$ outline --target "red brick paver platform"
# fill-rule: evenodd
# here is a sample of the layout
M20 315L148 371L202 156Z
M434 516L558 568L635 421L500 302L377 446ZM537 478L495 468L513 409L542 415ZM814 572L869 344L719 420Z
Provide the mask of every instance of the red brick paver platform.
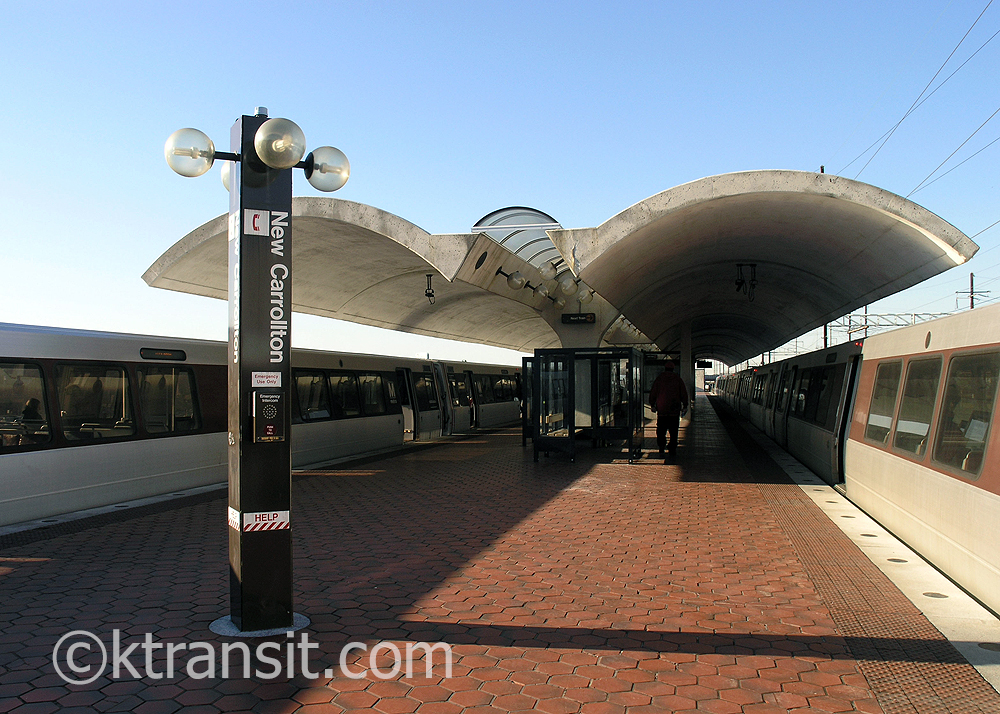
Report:
M219 493L0 538L0 714L69 711L324 713L358 710L428 714L535 710L552 713L685 712L776 714L786 712L1000 712L1000 697L856 547L728 419L725 426L703 398L674 465L650 460L630 466L611 450L581 449L574 464L558 456L535 463L515 431L487 434L390 458L299 475L294 484L296 610L312 620L304 632L317 647L307 653L307 664L320 678L301 675L301 654L285 636L249 641L248 665L265 673L242 679L238 650L229 677L203 677L209 665L193 661L202 651L174 653L175 673L167 677L165 646L151 651L152 678L137 645L129 660L141 677L107 671L88 684L66 684L53 668L53 645L69 631L88 630L110 650L117 630L122 650L148 636L158 644L202 642L219 652L230 639L210 633L208 625L228 611L226 504ZM342 647L348 643L448 643L454 658L450 679L437 652L431 678L422 667L379 679L356 648L345 660L360 679L348 678L339 667ZM99 663L97 645L76 651L76 667ZM386 645L375 664L389 675L395 658ZM253 650L269 641L271 663ZM288 678L288 651L297 667ZM279 665L284 676L268 676Z

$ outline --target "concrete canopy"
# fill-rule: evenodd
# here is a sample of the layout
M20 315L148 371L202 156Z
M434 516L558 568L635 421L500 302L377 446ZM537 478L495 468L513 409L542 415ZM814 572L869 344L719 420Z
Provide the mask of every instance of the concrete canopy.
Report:
M694 358L713 358L732 364L754 357L864 305L902 290L968 260L978 248L962 232L922 207L876 187L832 175L786 171L755 171L710 177L670 189L638 203L595 228L555 230L548 233L573 272L602 295L662 350L678 350L684 332L689 329ZM757 282L754 301L734 288L738 264L754 264Z
M495 212L466 234L432 235L405 220L374 207L339 199L315 197L293 199L293 310L413 333L528 351L549 347L594 347L609 344L655 344L660 349L734 364L761 354L868 303L911 286L970 259L978 247L954 227L918 205L873 186L826 174L786 171L755 171L710 177L664 191L630 207L595 228L547 229L555 220L536 210L514 207ZM142 276L148 285L223 299L227 298L227 215L223 215L197 228L165 252ZM755 300L733 289L739 263L755 265ZM524 224L538 233L506 247L494 233L498 226L523 236L514 217L522 215ZM562 312L593 312L594 322L585 326L560 324ZM583 280L571 297L559 292L561 281ZM425 299L426 274L434 274L435 304ZM518 273L526 287L512 289L506 276ZM557 278L546 280L542 271L551 261Z
M424 335L529 351L539 346L559 346L558 338L531 300L511 300L473 283L453 280L472 250L486 240L493 254L510 253L476 234L432 235L401 218L371 206L332 198L293 198L293 311ZM142 276L148 285L227 300L228 272L227 215L222 215L197 228L165 252ZM433 274L434 305L424 297L428 274Z

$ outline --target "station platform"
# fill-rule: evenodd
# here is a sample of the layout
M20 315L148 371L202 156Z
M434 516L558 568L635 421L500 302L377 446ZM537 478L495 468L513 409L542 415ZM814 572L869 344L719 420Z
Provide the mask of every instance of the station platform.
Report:
M733 419L718 414L700 394L694 418L683 430L675 463L646 458L634 464L612 450L581 448L574 461L556 456L535 463L518 430L499 431L294 475L292 512L296 611L311 622L294 635L248 640L251 648L272 640L283 667L293 641L305 634L317 647L305 653L309 669L324 676L214 676L191 676L180 654L174 677L166 676L165 648L132 651L130 662L143 676L105 672L87 684L68 684L53 666L53 648L70 631L90 633L110 648L117 634L122 643L203 643L218 650L231 639L212 633L209 624L228 613L228 554L225 491L214 491L0 537L0 714L131 711L146 714L238 712L321 714L347 711L434 714L536 710L552 714L670 712L781 714L785 712L1000 713L1000 695L787 473ZM345 660L354 679L339 666L345 643L448 643L454 659L450 678L440 668L380 679L354 649ZM98 664L96 640L90 650L77 649L76 666ZM834 493L816 479L816 493Z

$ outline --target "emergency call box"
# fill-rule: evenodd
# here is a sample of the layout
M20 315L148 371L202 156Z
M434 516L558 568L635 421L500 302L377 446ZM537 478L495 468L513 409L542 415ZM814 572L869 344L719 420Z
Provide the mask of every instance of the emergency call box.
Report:
M276 442L285 440L283 397L284 395L280 392L258 390L253 392L252 410L254 442Z

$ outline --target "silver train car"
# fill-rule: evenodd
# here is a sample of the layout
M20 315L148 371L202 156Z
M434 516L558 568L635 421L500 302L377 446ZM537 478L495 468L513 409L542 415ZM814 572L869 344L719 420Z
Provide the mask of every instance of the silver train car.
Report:
M0 526L223 482L227 472L226 343L7 324L0 323ZM521 367L300 350L292 350L292 465L302 467L401 446L408 441L424 441L477 429L516 424L520 416Z
M861 342L852 342L766 365L719 377L715 384L715 391L732 409L748 420L829 483L834 484L843 480L844 448L849 422L849 406L861 361Z
M997 537L1000 520L1000 431L990 428L995 416L1000 368L1000 304L973 310L868 338L864 346L864 359L847 442L844 481L849 498L993 611L1000 614L1000 544Z
M992 429L1000 380L1000 305L993 305L869 337L863 343L851 343L720 378L715 389L721 398L828 482L842 487L848 498L990 609L1000 614L1000 551L996 536L1000 513L1000 431ZM819 366L833 367L831 374L822 374L822 386L815 382Z

